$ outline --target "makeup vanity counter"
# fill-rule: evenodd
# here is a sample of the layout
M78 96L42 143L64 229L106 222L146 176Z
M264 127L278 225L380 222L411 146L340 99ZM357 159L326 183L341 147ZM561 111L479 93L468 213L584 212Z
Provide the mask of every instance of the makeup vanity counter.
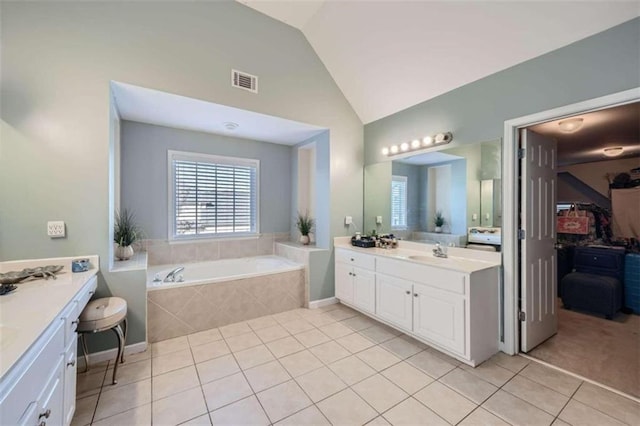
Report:
M363 248L353 247L345 238L335 238L335 275L336 297L340 302L417 339L471 366L475 366L489 358L498 351L499 330L499 274L501 262L500 254L448 247L448 258L434 257L432 249L436 246L400 241L397 249Z
M87 272L71 273L71 263L75 258L59 258L0 262L0 273L48 265L64 265L63 269L56 275L56 279L30 279L17 284L17 289L0 297L0 424L60 424L69 425L75 411L77 328L78 317L97 288L98 256L83 256L90 260L91 267Z

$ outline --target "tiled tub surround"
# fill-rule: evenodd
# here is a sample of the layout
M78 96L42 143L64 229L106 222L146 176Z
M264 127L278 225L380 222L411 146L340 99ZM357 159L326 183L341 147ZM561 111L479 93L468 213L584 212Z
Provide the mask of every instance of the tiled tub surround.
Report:
M265 233L255 237L240 238L234 239L204 240L182 241L148 240L142 241L142 249L148 252L148 266L184 263L190 263L214 260L257 256L274 254L274 244L279 241L289 241L289 233Z
M638 403L576 378L518 356L512 357L499 353L475 369L462 364L423 344L339 304L311 310L299 309L153 344L146 352L129 356L119 372L119 384L110 385L108 370L112 364L103 364L78 377L78 407L73 426L210 424L345 425L377 424L416 425L637 425L640 421L640 407Z
M231 278L226 281L184 286L173 288L150 288L147 294L147 338L149 342L155 342L217 327L237 322L244 321L301 307L305 304L305 271L301 266L300 269L240 279Z

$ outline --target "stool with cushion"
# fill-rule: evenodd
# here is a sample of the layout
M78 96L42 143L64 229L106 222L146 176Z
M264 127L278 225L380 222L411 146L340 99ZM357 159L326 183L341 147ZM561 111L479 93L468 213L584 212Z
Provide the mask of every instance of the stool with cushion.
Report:
M113 376L112 380L113 384L117 383L116 376L119 363L124 363L124 345L126 340L127 326L127 301L118 297L107 297L94 300L88 303L82 312L79 318L79 322L77 330L79 334L83 350L85 362L85 367L87 371L89 367L87 346L86 345L85 334L94 333L109 330L113 330L117 337L118 341L118 347L117 356L114 365ZM123 332L121 324L125 327Z

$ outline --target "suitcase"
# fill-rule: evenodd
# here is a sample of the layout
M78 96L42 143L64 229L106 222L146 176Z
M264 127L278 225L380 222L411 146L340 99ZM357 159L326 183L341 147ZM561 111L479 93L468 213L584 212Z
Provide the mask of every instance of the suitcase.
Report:
M624 281L625 307L631 309L636 314L640 314L640 254L628 253L625 258L625 272Z

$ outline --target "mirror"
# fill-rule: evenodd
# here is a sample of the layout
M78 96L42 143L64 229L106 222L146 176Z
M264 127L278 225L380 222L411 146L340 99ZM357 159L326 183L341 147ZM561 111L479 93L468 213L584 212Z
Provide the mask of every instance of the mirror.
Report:
M466 244L467 229L474 226L501 227L502 210L501 183L501 140L495 140L448 149L417 154L366 166L364 170L364 233L393 233L403 239L415 241ZM438 212L443 216L445 222L437 233L435 218Z

